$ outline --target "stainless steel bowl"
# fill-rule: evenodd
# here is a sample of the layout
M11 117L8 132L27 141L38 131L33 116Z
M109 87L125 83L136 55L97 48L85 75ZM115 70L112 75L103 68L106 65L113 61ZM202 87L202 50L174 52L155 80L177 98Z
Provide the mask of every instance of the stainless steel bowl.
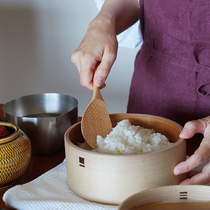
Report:
M26 133L31 141L32 147L32 153L38 155L42 155L51 154L59 151L64 148L64 134L67 129L77 121L78 113L78 100L71 96L55 93L42 93L44 94L39 94L24 96L13 100L5 104L3 108L4 118L5 121L12 123L16 125L22 130Z

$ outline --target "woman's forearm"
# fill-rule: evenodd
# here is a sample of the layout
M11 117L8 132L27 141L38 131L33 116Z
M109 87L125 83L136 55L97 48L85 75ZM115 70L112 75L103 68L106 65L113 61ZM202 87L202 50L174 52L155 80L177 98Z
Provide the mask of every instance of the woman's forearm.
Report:
M101 9L101 10L97 16L89 25L94 24L94 21L101 22L101 24L107 24L114 28L115 29L115 33L118 34L120 33L135 23L139 18L139 5L138 0L105 0L105 1Z
M123 31L135 23L139 18L139 9L138 0L106 0L99 13L91 22L86 33L79 46L71 56L72 62L76 65L80 75L80 82L82 86L88 89L93 90L93 83L99 87L104 88L106 79L117 56L118 44L116 35ZM96 66L97 70L95 72ZM97 68L98 63L99 65Z

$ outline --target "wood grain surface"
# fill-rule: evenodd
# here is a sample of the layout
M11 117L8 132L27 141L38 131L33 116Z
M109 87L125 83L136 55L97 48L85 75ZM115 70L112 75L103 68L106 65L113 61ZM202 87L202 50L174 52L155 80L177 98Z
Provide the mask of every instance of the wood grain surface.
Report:
M64 160L65 156L65 151L63 150L59 152L51 155L42 156L38 156L32 155L32 157L29 165L25 173L20 177L19 177L13 185L3 189L0 189L0 197L1 195L0 204L0 209L13 209L6 206L2 199L2 197L5 191L14 186L18 184L23 184L33 180L41 175L47 171L53 168L59 164ZM2 109L3 105L1 104L0 104L0 117L3 118Z
M210 209L210 187L208 186L190 185L186 186L182 185L176 186L169 186L161 187L144 191L136 194L132 196L127 199L120 205L119 210L161 210L167 209L184 210L204 210Z

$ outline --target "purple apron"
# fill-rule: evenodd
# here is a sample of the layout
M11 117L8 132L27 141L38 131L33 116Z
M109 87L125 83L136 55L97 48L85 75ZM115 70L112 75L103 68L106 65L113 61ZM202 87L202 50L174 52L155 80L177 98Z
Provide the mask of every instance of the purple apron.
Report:
M140 113L157 115L171 119L179 123L183 126L187 121L205 117L210 115L210 0L172 0L168 1L160 0L140 0L140 13L141 27L143 38L143 44L136 57L135 64L135 68L132 80L127 110L128 113Z

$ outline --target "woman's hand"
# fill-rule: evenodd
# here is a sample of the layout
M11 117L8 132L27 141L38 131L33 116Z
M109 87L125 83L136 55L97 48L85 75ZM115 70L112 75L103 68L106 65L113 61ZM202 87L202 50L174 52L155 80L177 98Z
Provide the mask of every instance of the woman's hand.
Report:
M100 18L101 17L96 17L89 25L88 30L81 43L74 53L73 53L71 58L73 63L75 64L79 72L80 76L80 84L84 87L88 89L92 90L93 80L97 87L103 88L105 85L105 81L116 58L117 54L118 45L114 26L110 23L105 20ZM95 73L95 69L99 63L99 65Z
M210 116L207 117L202 119L187 122L184 127L181 133L180 134L180 138L187 139L191 138L192 137L197 133L199 133L203 134L203 139L199 147L192 156L189 157L186 161L182 162L175 167L174 170L174 174L177 175L189 172L189 178L181 182L180 184L185 185L206 184L210 182L210 161L209 163L210 157ZM193 169L199 166L205 162L206 161L208 162L207 163L200 172L196 172L190 171Z
M80 45L72 55L71 60L76 66L79 72L80 76L80 82L82 86L88 89L92 90L93 82L94 80L95 85L102 88L105 86L105 81L115 60L117 56L118 45L116 35L120 33L135 23L139 18L139 7L138 0L106 0L103 5L101 10L94 20L89 24L88 30ZM98 65L97 71L95 70Z

